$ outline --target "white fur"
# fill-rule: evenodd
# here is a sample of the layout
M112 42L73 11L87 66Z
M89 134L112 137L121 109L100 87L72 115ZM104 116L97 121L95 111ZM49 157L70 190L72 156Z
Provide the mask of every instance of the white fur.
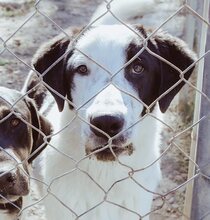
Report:
M46 166L44 166L45 180L48 184L55 178L67 172L64 176L55 180L51 187L51 191L66 205L73 210L79 215L103 201L105 194L88 176L78 170L74 170L75 166L75 162L71 159L60 154L48 146L45 156ZM137 126L133 141L135 143L136 149L132 156L125 156L120 159L123 163L135 169L142 168L149 164L158 157L158 139L156 135L157 123L153 118L147 118ZM108 195L109 200L139 213L144 214L150 211L153 194L148 193L130 179L128 179L117 184ZM128 176L129 169L115 162L98 162L95 158L89 159L87 158L79 164L79 167L86 172L106 191L111 187L114 182L122 179ZM52 139L51 144L55 147L77 160L81 159L85 156L84 151L84 146L80 145L80 124L78 121L73 123L70 127L56 137ZM123 220L130 219L138 219L137 216L126 212L119 208L104 202L103 205L95 209L81 219L91 219L110 220L119 219ZM152 167L140 172L134 174L134 179L146 188L154 192L160 178L159 162L152 166ZM74 219L70 211L53 198L51 195L45 199L45 203L48 219ZM66 105L63 113L58 113L55 108L52 114L60 117L60 121L70 121L73 116ZM59 125L63 128L63 122Z
M49 121L53 123L54 130L54 134L49 145L44 152L41 164L44 180L50 186L48 195L44 200L47 220L72 220L79 216L81 220L135 220L139 219L139 215L147 215L151 210L152 198L161 176L160 171L159 162L154 163L151 167L146 167L158 158L159 154L159 135L161 128L159 123L155 118L148 116L140 121L132 127L140 118L143 106L140 102L128 95L128 93L137 98L138 96L137 92L128 81L124 78L124 70L119 71L126 61L125 50L132 39L136 37L135 33L123 26L119 25L100 25L89 31L87 31L81 36L76 45L77 51L69 58L68 65L76 67L84 64L88 67L90 74L86 76L76 74L73 81L74 86L71 92L73 101L79 111L70 110L68 104L65 102L64 110L60 113L55 103L47 116ZM85 146L93 149L97 147L97 139L91 132L88 122L91 117L104 114L119 114L123 116L125 120L124 127L124 133L127 139L125 144L133 143L134 151L132 155L119 155L119 161L98 161L95 156L87 157ZM155 1L120 1L112 2L112 11L122 18L126 18L128 11L128 16L132 15L141 14L151 11ZM97 24L114 24L112 16L104 16ZM103 12L102 5L92 17L91 22ZM153 113L157 117L161 118L158 107ZM140 170L131 174L132 170ZM142 188L141 186L145 187L149 192ZM148 220L148 215L143 219ZM98 52L103 50L103 54Z
M58 220L56 219L72 220L81 215L82 220L96 219L105 220L136 220L140 218L134 212L144 215L150 212L152 202L153 194L140 187L141 185L152 192L154 192L160 179L160 172L159 163L157 162L152 166L131 175L140 185L134 182L129 176L131 169L137 170L146 167L158 158L159 132L160 127L156 119L148 116L134 126L130 130L125 130L140 119L140 115L143 109L143 105L138 101L121 91L121 89L138 98L137 92L125 78L122 69L113 79L110 85L110 77L117 72L118 72L125 62L125 49L135 34L123 27L117 25L115 26L100 26L86 33L78 42L76 47L91 58L90 59L76 51L69 60L68 64L76 67L84 64L88 66L90 73L88 76L82 76L78 74L74 77L74 87L71 92L74 103L79 109L77 118L74 111L69 109L66 102L63 112L59 112L56 105L53 107L48 115L48 119L53 123L55 136L53 136L49 146L46 148L42 165L43 169L44 181L50 185L50 191L64 204L62 204L50 194L45 198L46 215L48 220ZM106 162L98 161L94 155L90 157L85 158L85 146L89 146L93 150L97 145L97 139L91 132L89 124L84 121L89 121L90 117L103 114L121 114L125 119L124 127L127 144L132 143L134 147L134 151L132 155L120 155L119 158L120 163L116 161L108 161ZM105 70L97 66L92 59L107 69ZM122 37L116 43L116 38L119 33ZM119 206L127 208L132 211L127 211ZM158 110L154 112L159 118ZM118 204L120 206L109 203L108 201ZM75 216L70 210L73 210L76 214ZM107 199L104 198L107 192ZM98 53L98 51L103 51L103 53Z

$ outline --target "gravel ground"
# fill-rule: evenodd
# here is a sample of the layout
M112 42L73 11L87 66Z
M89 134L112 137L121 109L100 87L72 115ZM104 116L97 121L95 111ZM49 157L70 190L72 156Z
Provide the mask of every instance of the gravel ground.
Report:
M34 12L33 1L29 0L0 0L0 85L20 90L29 71L29 67L24 64L30 65L32 56L41 44L56 35L60 33L59 29L45 17L37 13L22 28L18 29L30 16ZM54 0L42 0L38 6L38 10L50 17L60 26L64 29L70 26L78 26L87 24L90 17L98 4L101 0L62 0L58 1ZM181 151L174 146L162 157L161 164L163 175L163 179L158 190L161 193L166 193L186 181L187 177L188 160ZM163 208L155 212L151 216L151 220L176 220L181 219L183 210L185 186L167 196ZM172 127L174 131L165 126L162 135L163 143L161 147L162 153L168 145L170 138L184 129L190 124L191 118L179 113L178 101L176 99L165 115L164 121ZM137 23L139 22L155 27L159 26L162 22L178 8L180 1L174 0L167 0L157 7L157 12L143 17L136 17L131 21ZM181 13L162 28L167 30L176 36L183 37L185 14ZM190 130L176 139L176 143L178 143L182 150L189 154L190 138ZM27 219L36 220L44 220L42 207L39 205L30 209ZM160 203L158 199L154 199L154 208ZM192 104L190 100L187 106L192 112ZM6 41L7 49L3 50L3 40ZM37 200L39 196L34 193L34 199ZM14 57L13 52L19 59Z

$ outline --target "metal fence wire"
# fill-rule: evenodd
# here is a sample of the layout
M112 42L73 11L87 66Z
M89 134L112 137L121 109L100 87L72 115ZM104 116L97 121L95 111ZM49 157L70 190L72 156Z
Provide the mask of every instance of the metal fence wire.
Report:
M5 39L0 35L0 56L4 58L4 54L9 54L10 59L16 59L26 69L34 72L39 76L40 82L33 88L17 99L14 103L10 103L2 97L1 98L11 106L10 113L3 117L1 116L0 124L3 124L9 117L16 116L28 126L43 136L44 142L30 157L20 161L2 146L0 146L0 152L4 152L10 157L14 159L15 165L7 172L0 173L0 179L4 177L7 173L17 169L23 170L31 182L31 186L37 183L43 185L46 189L47 193L43 196L34 199L32 194L32 202L28 206L19 207L19 204L12 201L0 190L0 209L2 208L1 203L7 203L17 208L19 212L18 217L34 208L26 217L26 219L36 219L36 209L37 205L41 206L44 199L50 195L55 198L58 202L64 206L78 219L82 218L91 211L104 204L107 203L125 210L136 215L136 219L145 219L146 216L150 215L150 219L195 219L191 213L191 203L193 200L193 184L195 179L202 178L209 182L209 175L203 172L196 160L198 131L200 123L205 120L209 120L208 110L205 115L200 116L201 96L210 105L210 97L203 92L203 82L204 63L207 62L209 50L206 50L206 39L210 24L208 19L209 7L209 0L205 0L197 3L203 6L200 12L191 6L195 1L182 0L179 8L175 11L160 25L154 29L148 37L144 38L124 21L112 12L112 1L104 1L106 9L104 13L83 28L76 37L72 38L67 31L63 28L44 11L41 4L45 0L40 0L35 2L32 8L30 16L17 27L16 30ZM43 81L45 74L67 55L70 51L67 51L46 70L41 74L30 65L18 54L14 52L11 46L11 40L26 26L37 16L41 16L49 23L50 23L65 36L70 39L73 48L85 56L110 75L110 79L108 83L99 90L98 94L111 84L116 86L113 79L123 69L139 56L144 51L145 51L174 68L180 75L180 80L148 106L135 96L120 88L117 88L123 93L142 104L146 110L144 116L139 119L136 123L121 132L125 132L137 124L142 122L144 118L149 116L158 121L171 135L164 144L167 146L162 149L160 156L148 166L135 169L121 162L110 146L110 149L119 164L129 170L126 178L117 180L113 184L108 190L103 188L88 172L81 169L80 166L83 161L87 159L90 155L85 156L78 161L73 158L52 145L49 139L64 131L68 127L72 127L76 119L90 126L93 126L80 115L80 111L88 102L94 98L97 94L87 100L81 105L77 106L68 99L60 94ZM109 12L118 22L137 35L143 42L143 47L136 55L117 71L113 73L108 70L106 66L102 66L78 48L74 44L93 24L102 18ZM190 16L196 21L196 29L201 31L192 34L196 39L198 58L188 67L183 71L167 60L149 49L148 42L156 33L180 13ZM47 136L34 125L16 113L15 108L21 100L25 99L29 93L33 91L41 85L43 85L48 89L52 91L67 102L74 106L74 111L75 115L66 125L63 129ZM77 213L65 204L51 189L54 182L76 171L84 173L104 194L104 199L100 202L90 209L83 213ZM177 157L181 157L189 167L188 177L167 189L155 192L148 190L146 186L143 186L135 180L134 174L148 169L155 163L164 159L170 151L175 153ZM191 94L195 94L196 101L191 97L194 107L194 120L179 129L170 125L168 120L158 118L151 110L154 104L167 94L181 82L185 83ZM66 172L62 172L49 183L44 182L41 178L35 177L32 173L28 173L24 171L24 167L28 165L28 160L47 144L50 147L55 149L57 153L70 160L75 164L74 168ZM125 179L129 179L148 192L154 195L155 204L150 212L143 215L132 210L125 206L119 205L107 199L110 192L116 185L124 181ZM186 80L183 75L196 65L198 66L192 80ZM188 137L189 141L188 145L192 147L191 153L183 147L179 140ZM179 214L171 212L169 207L171 203L176 203ZM172 117L176 117L180 114L176 112L177 107L172 107L171 113L165 113ZM209 219L208 211L205 210L198 219ZM181 202L174 198L177 192L182 192L178 195L182 197ZM114 138L109 136L109 141L108 148L111 144ZM37 214L39 219L44 219L44 214ZM183 162L175 166L183 166ZM170 166L165 161L164 166ZM183 202L185 198L185 206L183 209ZM193 139L189 138L191 132ZM179 177L180 173L177 172L176 176ZM190 26L190 21L185 24ZM210 207L210 203L204 205ZM69 196L67 190L65 195ZM190 112L192 118L193 111ZM184 193L187 188L187 194ZM164 174L164 167L162 167L163 172Z

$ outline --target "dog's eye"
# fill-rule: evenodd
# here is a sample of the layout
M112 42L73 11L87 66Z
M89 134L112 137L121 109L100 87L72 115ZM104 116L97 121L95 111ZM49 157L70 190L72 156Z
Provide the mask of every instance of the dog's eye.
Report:
M132 67L132 72L135 74L140 74L144 71L144 67L140 64L138 63L134 63Z
M83 75L87 75L88 73L88 69L86 65L81 65L77 68L77 72Z
M15 127L19 125L20 123L20 119L16 118L15 118L10 121L11 127Z

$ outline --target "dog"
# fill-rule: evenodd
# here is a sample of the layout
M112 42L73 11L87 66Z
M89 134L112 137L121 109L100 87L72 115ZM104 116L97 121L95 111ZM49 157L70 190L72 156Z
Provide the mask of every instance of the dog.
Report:
M112 25L103 25L99 24L86 29L74 40L77 31L68 31L70 37L59 36L42 46L35 55L33 61L34 70L30 74L26 82L25 91L31 91L31 97L38 100L43 96L47 98L47 93L34 95L38 87L35 74L44 81L39 86L45 86L54 99L54 103L46 112L46 117L53 123L54 134L49 145L43 152L41 162L43 181L50 186L47 191L48 195L44 200L47 220L54 220L61 219L68 220L78 219L87 220L91 219L110 220L126 220L149 219L153 197L157 186L161 178L160 166L158 161L162 114L167 110L172 100L189 78L194 68L195 55L182 40L162 31L152 34L152 30L139 25L133 25L127 26L118 24ZM40 111L48 105L44 98L41 102ZM139 4L145 2L140 0Z
M33 100L23 96L21 92L3 87L0 87L0 220L16 220L20 218L19 213L27 202L30 189L30 175L32 162L46 146L43 135L47 136L51 134L52 130L50 123L42 116L38 112Z

